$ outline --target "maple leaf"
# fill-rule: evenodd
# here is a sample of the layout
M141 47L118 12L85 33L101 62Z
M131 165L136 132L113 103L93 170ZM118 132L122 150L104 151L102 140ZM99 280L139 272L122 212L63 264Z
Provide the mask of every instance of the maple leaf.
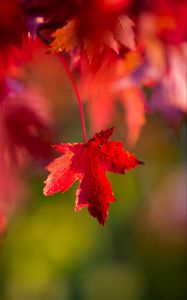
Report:
M93 39L91 38L85 37L81 40L79 36L78 24L78 20L74 18L68 21L66 25L58 29L51 35L53 39L53 40L50 45L50 49L51 53L57 53L61 51L70 52L78 47L87 54L88 59L90 63L91 63L94 56L103 51L106 45L112 49L112 50L118 54L119 54L119 50L118 49L119 45L118 44L114 38L113 34L109 31L106 32L102 35L97 36L97 39ZM82 50L81 45L83 45L83 49Z
M145 123L146 102L144 94L140 87L133 82L131 78L134 71L140 62L139 56L132 52L131 52L123 59L117 63L114 60L109 62L105 60L100 66L96 73L89 71L83 78L78 85L84 100L87 104L87 107L90 119L91 127L92 132L98 131L105 127L110 126L112 120L113 123L118 112L117 106L120 102L121 109L122 107L124 114L123 120L127 127L127 140L128 146L133 147L135 144L138 138L142 128Z
M22 42L22 38L26 33L26 26L19 1L15 0L8 0L4 1L0 1L0 37L1 35L0 44L0 48L1 50L6 47L12 45L20 45Z
M94 35L89 34L81 33L81 20L77 18L73 18L68 20L65 26L59 28L51 35L53 40L50 44L50 49L51 53L57 53L63 51L68 53L77 48L79 48L83 55L84 51L88 59L89 64L93 64L92 63L95 57L99 60L98 56L102 53L108 48L118 55L119 55L119 50L122 46L135 51L135 34L133 28L134 24L132 20L126 15L122 15L116 19L116 23L113 30L107 28L103 29L98 32L96 31Z
M19 162L20 158L25 157L23 154L29 153L32 156L37 159L48 159L52 152L49 141L50 139L50 128L51 120L45 97L31 84L28 87L20 85L16 80L7 79L7 84L10 91L8 95L4 98L2 103L0 106L0 120L4 126L6 140L3 142L2 135L1 133L1 138L0 146L4 143L6 155L9 157L10 161ZM0 172L1 174L1 167Z
M64 155L57 158L52 162L46 168L50 173L45 183L44 192L44 196L52 195L60 191L64 192L68 190L70 186L72 186L75 181L79 180L80 184L76 193L76 198L75 211L79 211L83 207L87 206L90 214L97 219L99 223L104 225L106 221L108 213L109 203L115 201L111 186L106 176L106 171L122 174L140 164L141 164L134 155L124 150L122 142L112 141L108 141L109 137L113 134L114 127L94 135L95 136L86 143L71 143L55 145L55 148Z
M117 25L115 31L116 31L115 33L116 41L120 42L121 44L131 50L135 50L136 46L135 41L135 34L133 28L135 25L133 21L126 15L121 15L123 16L119 16L118 19Z
M77 20L75 19L70 19L65 26L56 30L52 35L53 39L54 38L51 44L50 45L51 52L53 53L65 50L67 52L71 51L72 50L76 47L78 43L77 32Z

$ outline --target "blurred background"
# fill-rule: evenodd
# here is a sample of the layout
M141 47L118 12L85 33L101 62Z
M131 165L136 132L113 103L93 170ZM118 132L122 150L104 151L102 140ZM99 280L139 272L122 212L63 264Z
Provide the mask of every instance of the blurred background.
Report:
M75 214L73 210L77 183L65 194L58 194L52 197L45 197L42 192L43 182L48 174L44 170L45 163L40 167L33 162L26 169L24 176L27 188L23 196L22 203L12 219L0 241L0 300L7 300L182 300L186 299L186 166L185 158L186 148L185 138L186 128L182 127L179 138L159 115L154 114L147 117L147 122L135 147L131 150L146 164L129 172L124 176L116 174L108 174L117 202L110 206L109 215L106 226L102 227L93 219L89 215L86 208ZM62 67L55 58L47 56L38 58L33 62L24 67L20 76L20 81L31 82L45 95L53 121L54 143L62 142L82 141L82 136L78 108L71 86ZM116 128L114 139L122 139L125 143L125 132L122 113L120 106L114 124ZM89 121L87 127L89 132Z

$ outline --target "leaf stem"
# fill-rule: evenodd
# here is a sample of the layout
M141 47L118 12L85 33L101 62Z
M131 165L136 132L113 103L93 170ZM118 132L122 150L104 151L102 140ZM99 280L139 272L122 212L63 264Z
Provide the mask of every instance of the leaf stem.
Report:
M59 57L63 64L69 78L73 87L77 100L79 108L80 117L81 121L82 130L85 142L86 143L88 141L86 131L85 121L83 107L81 98L76 84L72 74L69 67L64 58L62 55L59 55Z

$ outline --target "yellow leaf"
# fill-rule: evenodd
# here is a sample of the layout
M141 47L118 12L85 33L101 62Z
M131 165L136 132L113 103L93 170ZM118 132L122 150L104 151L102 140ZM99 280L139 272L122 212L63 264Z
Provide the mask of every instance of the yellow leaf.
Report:
M75 19L70 19L65 26L56 30L52 35L52 36L54 39L50 45L50 49L52 53L53 53L65 50L67 52L68 52L72 50L76 47L78 43L77 32L77 20Z

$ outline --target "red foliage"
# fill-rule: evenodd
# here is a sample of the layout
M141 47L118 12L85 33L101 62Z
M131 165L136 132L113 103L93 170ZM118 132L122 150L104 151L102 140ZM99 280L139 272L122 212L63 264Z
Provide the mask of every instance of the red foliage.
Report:
M22 36L26 33L26 28L24 20L21 13L21 8L18 4L18 1L14 0L7 0L5 1L0 1L0 37L1 35L0 44L0 48L2 51L1 47L5 47L9 45L20 45L22 40Z
M0 158L0 233L5 223L3 214L8 215L10 203L15 203L19 197L20 175L20 162L25 162L28 153L36 158L49 158L51 152L48 144L50 119L45 99L34 83L28 86L24 80L24 66L42 52L54 54L59 53L60 59L63 63L71 81L78 101L85 143L66 144L56 145L57 150L64 154L49 165L48 169L51 173L47 179L44 191L46 195L67 190L76 180L80 180L75 210L79 210L82 206L87 206L91 215L97 218L100 223L105 224L109 203L114 201L111 187L106 177L106 171L122 173L131 168L136 166L139 162L135 157L124 150L121 142L111 142L107 140L114 130L102 131L87 142L83 111L81 99L85 100L88 110L92 131L98 131L115 123L116 115L120 106L124 111L124 122L127 128L127 143L132 146L136 143L141 129L146 122L145 113L151 110L161 112L169 122L176 129L180 127L187 114L186 99L186 70L184 61L186 60L186 39L187 35L186 16L187 5L185 0L160 0L156 1L140 0L36 0L5 0L0 2ZM64 65L67 58L70 63L70 68L76 69L79 79L80 95L70 70ZM145 87L149 87L149 93L144 93Z
M60 144L55 146L56 150L64 154L56 159L46 167L50 174L45 183L44 194L48 196L60 191L63 192L67 191L72 184L77 180L79 180L80 184L76 194L75 212L79 210L83 207L87 206L90 214L98 220L100 224L105 224L108 213L109 203L115 201L111 186L106 176L106 171L122 174L140 164L141 164L134 155L124 150L122 142L108 141L113 132L113 128L112 128L94 135L95 136L86 143Z

